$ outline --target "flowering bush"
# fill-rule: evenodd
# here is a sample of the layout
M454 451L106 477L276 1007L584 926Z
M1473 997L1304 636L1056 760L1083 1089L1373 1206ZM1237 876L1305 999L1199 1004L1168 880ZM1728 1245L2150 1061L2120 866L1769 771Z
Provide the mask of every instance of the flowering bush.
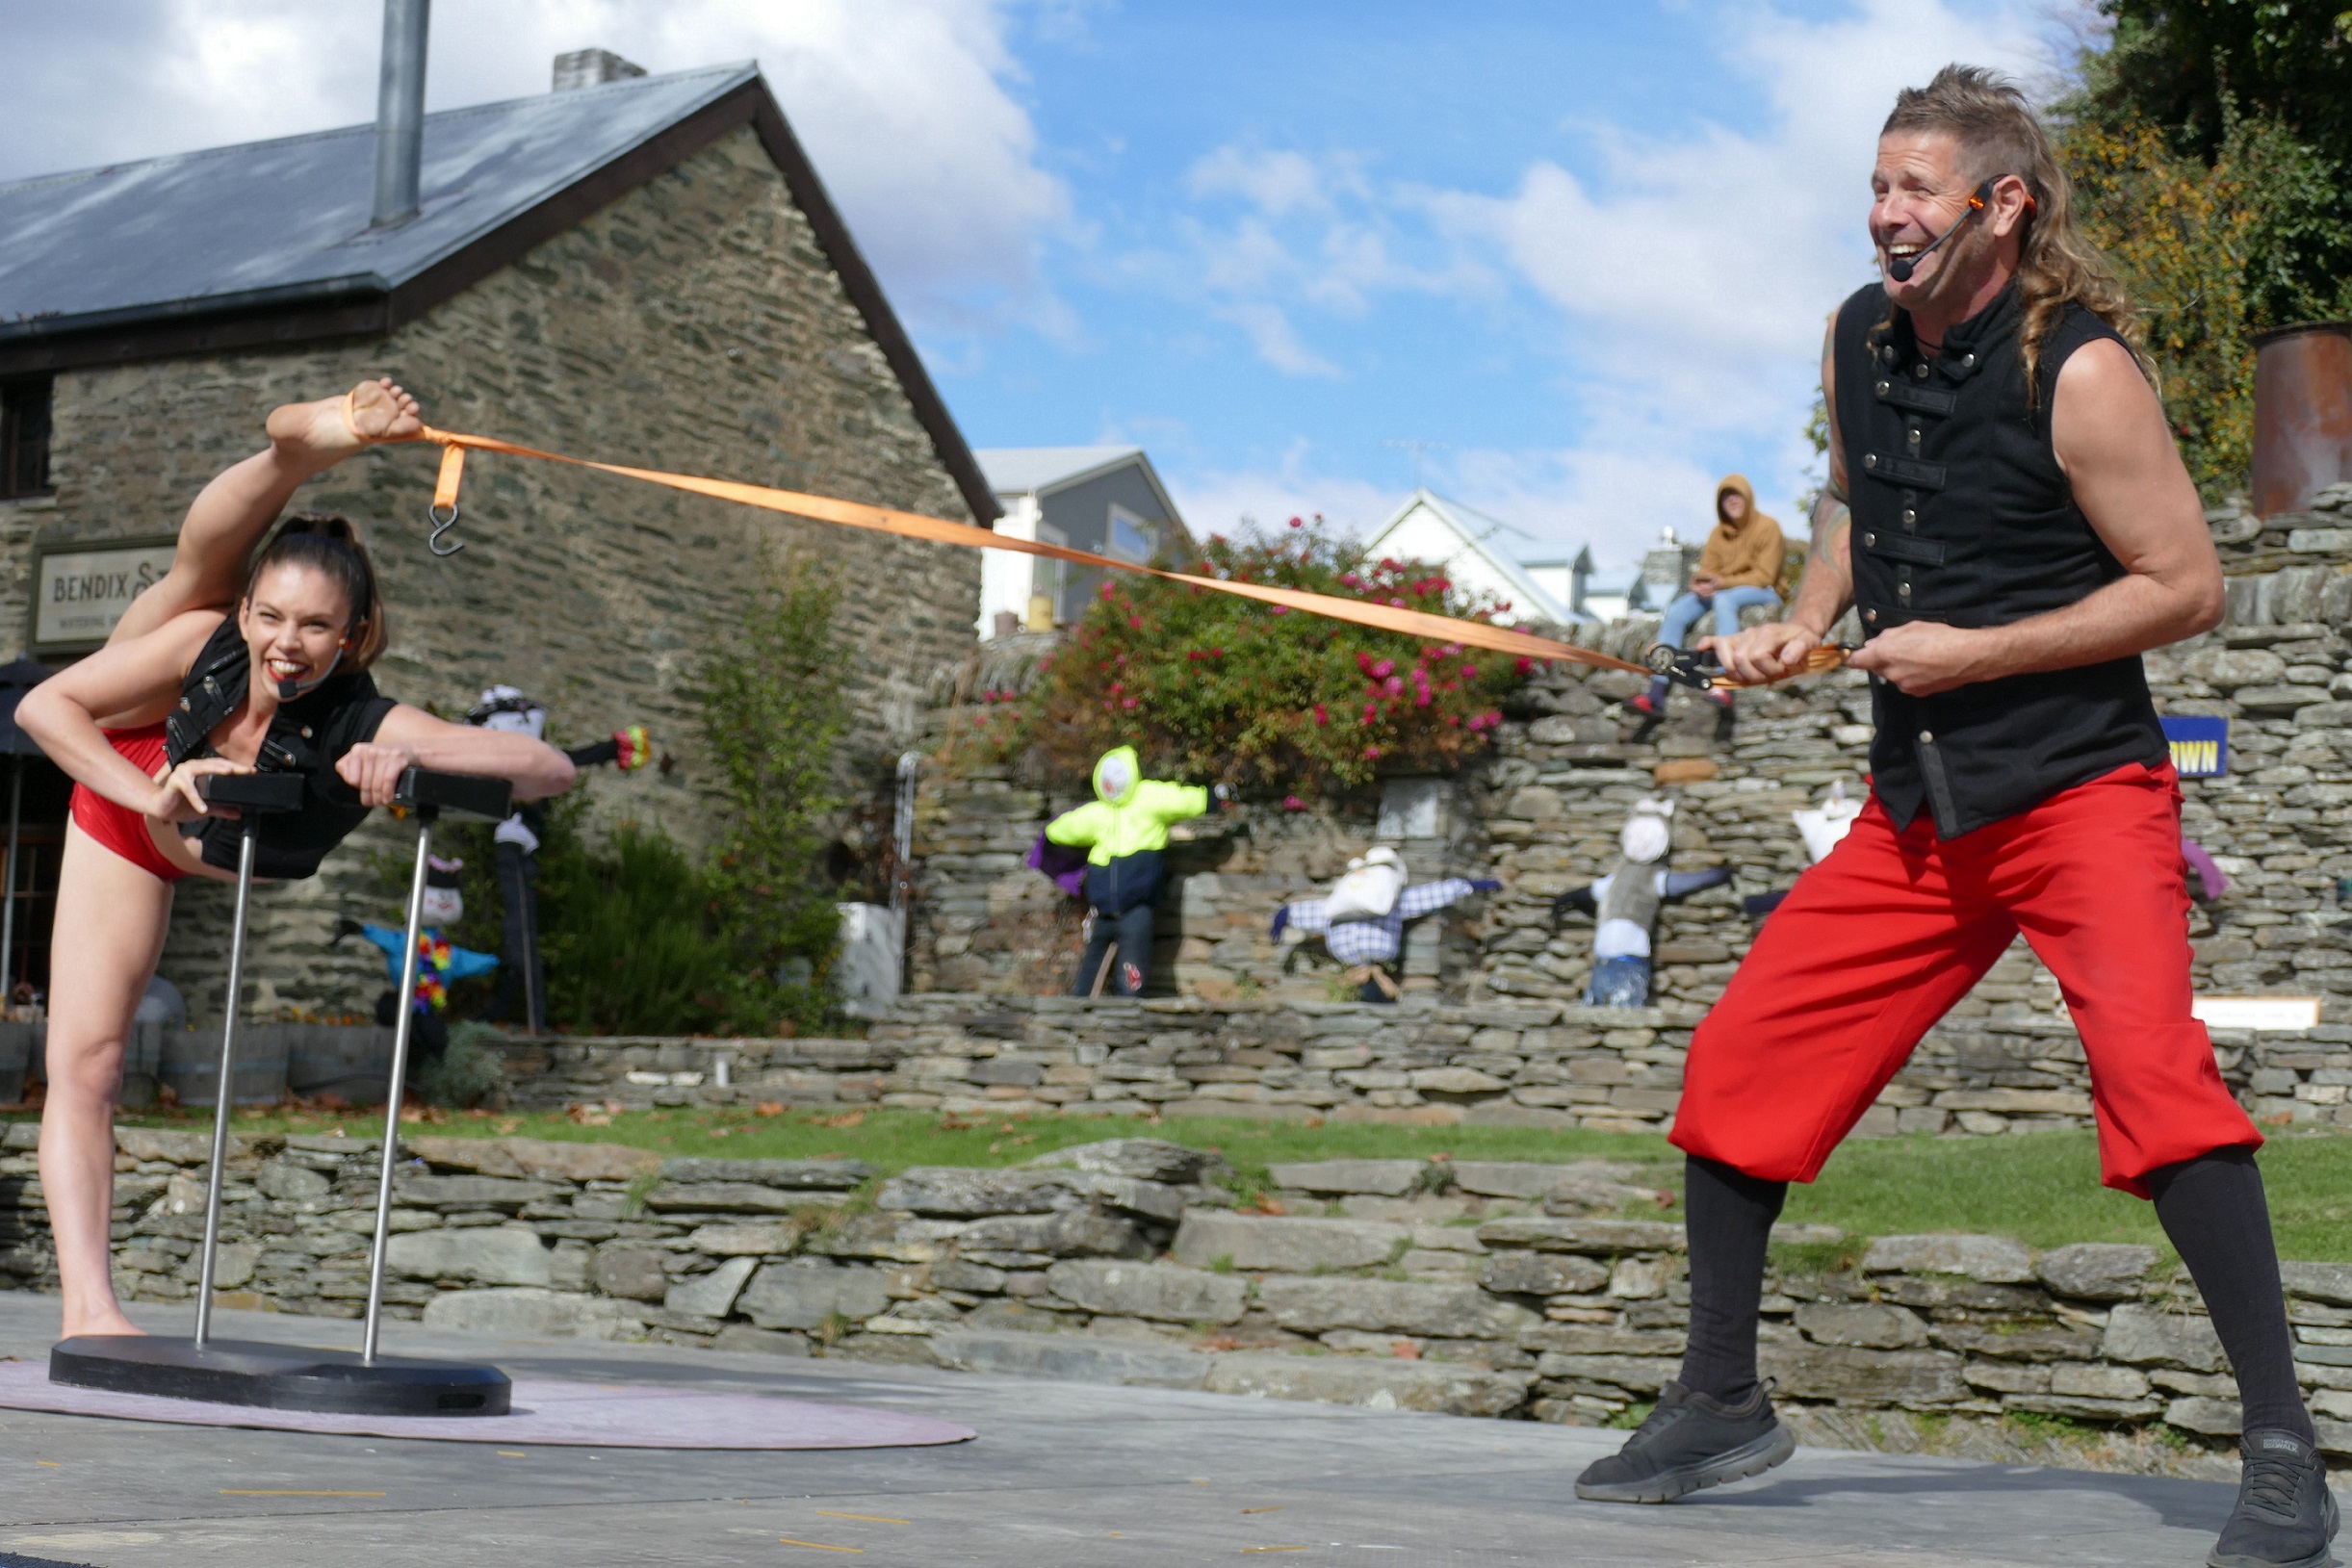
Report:
M1220 782L1279 796L1360 784L1380 771L1439 771L1453 768L1500 722L1499 702L1528 670L1524 660L1454 643L1429 643L1164 579L1125 576L1106 582L1061 650L1047 658L1027 693L985 692L977 726L1008 753L1034 745L1056 775L1083 778L1103 749L1132 743L1154 770L1197 782ZM1479 604L1430 566L1392 559L1367 560L1352 542L1330 534L1319 518L1236 540L1212 535L1192 575L1307 590L1462 618L1485 619L1509 606Z

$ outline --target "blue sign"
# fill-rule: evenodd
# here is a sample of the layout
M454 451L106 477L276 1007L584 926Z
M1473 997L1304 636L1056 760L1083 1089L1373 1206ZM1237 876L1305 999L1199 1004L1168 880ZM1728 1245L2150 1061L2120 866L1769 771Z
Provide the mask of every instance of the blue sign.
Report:
M2220 776L2228 771L2228 718L2205 716L2165 716L2161 720L2176 772L2183 778Z

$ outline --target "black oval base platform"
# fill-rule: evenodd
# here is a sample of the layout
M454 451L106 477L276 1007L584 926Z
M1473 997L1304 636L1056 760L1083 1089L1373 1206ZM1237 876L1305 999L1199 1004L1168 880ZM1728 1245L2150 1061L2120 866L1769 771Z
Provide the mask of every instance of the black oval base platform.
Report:
M111 1391L246 1406L344 1414L460 1417L508 1415L512 1386L504 1374L493 1367L380 1356L373 1366L363 1365L357 1353L250 1342L213 1340L199 1350L190 1339L157 1336L90 1336L60 1341L49 1357L51 1382Z

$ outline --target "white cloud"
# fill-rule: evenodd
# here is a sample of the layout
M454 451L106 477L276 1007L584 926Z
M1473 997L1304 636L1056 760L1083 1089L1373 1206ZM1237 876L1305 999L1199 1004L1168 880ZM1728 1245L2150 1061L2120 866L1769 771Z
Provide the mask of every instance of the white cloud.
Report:
M1864 229L1871 153L1895 91L1956 59L2048 81L2050 17L2029 0L1962 10L1955 0L1865 0L1845 17L1815 22L1756 5L1729 11L1719 36L1723 64L1754 85L1753 100L1672 138L1637 137L1612 126L1585 127L1597 156L1590 176L1541 160L1504 193L1378 185L1356 159L1221 148L1195 166L1190 188L1201 200L1238 199L1251 209L1243 219L1195 230L1216 315L1244 325L1262 358L1297 374L1311 367L1281 357L1303 350L1326 366L1305 313L1359 316L1383 293L1477 296L1510 276L1556 313L1558 348L1574 388L1575 426L1555 449L1454 452L1431 483L1560 545L1589 541L1605 560L1627 560L1670 524L1688 539L1711 523L1713 487L1729 453L1747 453L1763 504L1797 531L1794 503L1812 457L1800 432L1817 388L1819 348L1827 313L1872 274ZM1215 476L1207 489L1218 497L1290 494L1293 473ZM1251 310L1281 324L1279 336L1252 324Z
M1005 42L1009 0L475 0L435 8L429 56L428 105L439 108L546 92L556 53L606 46L657 73L756 58L864 247L905 315L937 334L1020 321L1055 333L1068 320L1041 279L1039 247L1071 220L1064 183L1039 166L1035 125L1015 93L1021 77ZM0 177L14 177L373 119L381 16L376 5L319 6L312 0L98 0L87 5L26 8L25 26L11 17L14 86L0 103Z

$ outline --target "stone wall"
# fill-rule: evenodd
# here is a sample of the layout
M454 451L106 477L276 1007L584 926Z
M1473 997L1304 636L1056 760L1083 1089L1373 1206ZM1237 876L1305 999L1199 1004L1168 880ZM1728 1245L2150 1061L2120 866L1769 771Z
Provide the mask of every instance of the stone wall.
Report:
M0 504L0 639L23 647L32 532L94 539L169 529L210 476L257 448L267 410L390 373L420 396L431 423L608 460L845 496L963 520L969 512L929 439L752 131L735 132L389 337L68 371L56 379L52 499ZM649 818L692 842L712 831L714 788L686 685L713 631L739 611L762 552L773 545L814 554L840 589L861 763L879 769L920 732L925 681L970 646L979 576L978 553L794 520L550 464L475 454L468 472L462 554L436 560L424 548L435 452L419 447L364 453L305 488L297 504L347 511L366 527L391 604L392 644L376 674L393 696L456 714L492 681L512 681L549 703L556 734L577 743L633 720L651 724L664 765L590 784L600 818ZM336 915L388 916L365 862L406 836L378 820L329 860L318 880L262 891L254 928L255 1004L263 1016L364 1012L382 984L372 948L326 945ZM162 971L182 985L199 1017L218 1017L227 889L185 883Z
M1411 983L1454 1002L1577 1000L1590 972L1590 918L1552 919L1551 899L1607 872L1626 810L1645 795L1675 800L1674 868L1732 867L1733 884L1667 904L1657 930L1655 1001L1669 1008L1702 1009L1713 1003L1754 937L1742 899L1790 886L1807 862L1790 813L1819 802L1833 781L1863 789L1873 731L1866 680L1848 671L1741 695L1729 731L1695 694L1676 690L1665 724L1645 725L1621 707L1641 678L1564 664L1539 673L1514 702L1488 753L1455 781L1388 781L1387 792L1300 814L1259 805L1197 828L1172 859L1172 887L1160 909L1159 990L1206 1000L1316 997L1336 970L1315 948L1281 950L1265 936L1276 908L1327 887L1349 855L1377 840L1402 842L1415 880L1450 873L1498 878L1504 889L1417 927ZM2184 782L2184 831L2214 856L2235 886L2191 916L2199 991L2318 996L2325 1024L2352 1024L2352 919L2336 891L2352 864L2352 486L2336 487L2309 513L2259 523L2226 507L2210 515L2231 577L2227 626L2147 657L2160 710L2231 718L2231 772ZM1061 989L1074 964L1077 911L1019 860L1062 798L1009 770L943 770L926 784L917 845L923 861L911 958L915 988L1034 994ZM2042 1023L2071 1037L2055 981L2020 940L1952 1012L1954 1022ZM2347 1090L2323 1040L2301 1053L2272 1041L2298 1078L2262 1080L2268 1114L2325 1118ZM1423 844L1400 836L1396 792L1435 787L1447 805L1439 836ZM1630 621L1599 634L1606 651L1629 656L1649 637L1650 623Z
M436 1326L920 1361L966 1369L1587 1425L1629 1422L1677 1369L1688 1319L1682 1225L1657 1215L1674 1200L1610 1165L1369 1159L1275 1166L1267 1188L1241 1181L1212 1153L1149 1139L1066 1148L1017 1170L914 1168L888 1178L853 1160L666 1159L623 1145L423 1137L406 1140L394 1210L387 1313ZM1977 1452L2027 1454L2055 1416L2087 1436L2053 1458L2139 1470L2210 1464L2239 1423L2234 1385L2195 1291L2148 1247L2084 1244L2039 1252L1995 1235L1848 1238L1830 1227L1782 1226L1764 1301L1763 1364L1801 1436L1855 1446L1949 1442L1955 1423ZM301 1136L239 1139L226 1178L221 1303L340 1319L361 1312L377 1166L370 1140ZM116 1282L131 1299L182 1301L194 1291L209 1141L202 1134L125 1128L118 1136ZM2299 1369L2327 1452L2352 1452L2352 1266L2288 1263L2284 1269ZM55 1287L26 1122L0 1139L0 1279Z

